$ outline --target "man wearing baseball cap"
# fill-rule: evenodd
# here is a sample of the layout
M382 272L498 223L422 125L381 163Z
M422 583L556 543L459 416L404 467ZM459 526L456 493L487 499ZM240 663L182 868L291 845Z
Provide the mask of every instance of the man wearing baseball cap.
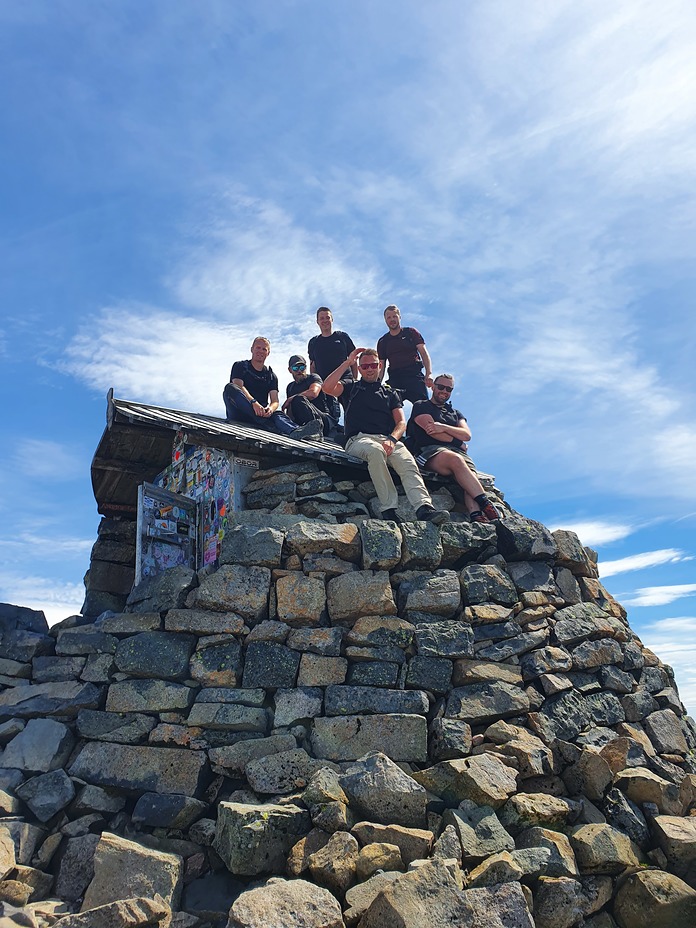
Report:
M289 415L291 419L299 425L304 425L316 420L322 427L324 436L329 437L334 435L338 422L336 418L330 414L326 395L322 391L322 378L317 374L307 372L307 360L301 355L292 355L289 360L289 372L293 378L286 388L287 397L282 407L282 411Z

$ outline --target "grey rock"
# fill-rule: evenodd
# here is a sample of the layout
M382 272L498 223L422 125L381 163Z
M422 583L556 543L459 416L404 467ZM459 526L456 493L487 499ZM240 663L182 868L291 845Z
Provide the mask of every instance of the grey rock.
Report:
M535 679L543 674L554 673L569 670L572 665L572 660L568 651L562 648L548 646L524 655L520 662L522 673L525 680Z
M610 726L618 724L623 721L625 717L623 709L619 700L613 693L600 692L588 694L585 698L585 705L589 712L592 720L596 725L603 726Z
M415 628L413 624L400 618L389 616L366 616L358 620L351 629L345 633L345 639L348 645L352 646L373 647L391 647L405 649L409 647L413 639Z
M145 712L169 712L186 710L192 705L195 695L195 690L181 684L157 680L138 679L140 680L127 680L110 685L107 692L106 711L114 713Z
M48 630L48 624L43 611L7 603L0 603L0 634L13 630L25 630L45 634Z
M298 573L294 573L279 577L276 583L277 614L279 619L292 627L317 626L321 623L326 606L326 593L323 580L316 578L307 577Z
M483 552L496 544L497 538L494 525L464 522L451 522L441 526L440 535L443 552L441 563L444 567L457 567L464 562L474 560Z
M582 923L584 910L584 900L581 883L577 880L566 877L556 877L540 875L534 896L534 911L535 925L539 928L572 928Z
M466 800L471 800L482 806L499 807L515 792L517 785L517 773L501 759L499 755L487 752L463 758L443 761L431 767L413 773L414 778L431 793L441 798L449 806L455 806Z
M426 715L429 709L429 704L426 694L422 692L382 689L370 687L346 686L328 686L325 691L324 710L326 716L344 716L358 714L364 715L397 713Z
M558 529L551 534L557 546L556 563L571 571L574 575L588 577L596 576L586 550L582 545L576 533L568 530Z
M644 816L636 804L630 801L619 789L613 788L607 794L602 807L608 823L628 836L639 847L644 850L648 850L650 837L648 826Z
M98 708L100 699L100 690L92 684L67 681L61 682L31 685L9 688L0 693L0 722L13 718L28 719L57 715L64 717L74 717L81 708Z
M200 703L216 703L242 705L260 708L264 706L266 695L264 690L260 688L248 689L225 687L209 687L199 690L194 701Z
M270 754L262 758L249 761L246 766L245 771L250 787L258 794L273 795L285 795L304 788L316 772L326 766L326 761L312 758L304 749L296 748L291 750Z
M292 725L300 721L313 718L322 713L323 693L322 689L317 687L297 687L299 688L284 690L280 689L276 691L274 698L274 726L278 728Z
M104 633L94 626L67 628L59 632L56 643L56 654L70 656L103 653L114 653L118 644L118 640L115 636Z
M242 673L242 654L241 647L235 639L227 638L222 641L208 643L204 637L191 658L189 666L189 674L191 678L205 687L234 687L240 684Z
M438 528L431 523L419 522L406 522L400 526L402 538L402 551L401 566L405 569L415 569L420 568L435 569L439 566L442 556L442 548Z
M223 613L209 610L187 609L172 609L167 612L165 619L165 630L169 632L188 632L198 635L231 635L241 633L246 629L242 617L233 612Z
M625 634L625 630L621 622L604 613L595 603L587 602L566 607L556 612L554 617L555 621L554 632L559 643L568 647L595 636L614 637Z
M146 741L149 734L155 726L156 720L150 716L137 713L122 713L106 712L95 710L80 710L77 721L77 731L81 738L92 740L116 742L126 744L138 744Z
M99 835L88 834L83 836L70 838L64 840L56 856L56 876L53 890L55 895L61 899L70 902L76 902L82 898L94 875L94 855L100 839Z
M5 749L2 759L3 766L29 772L46 772L62 768L69 757L75 744L74 736L66 725L51 719L30 719L25 726L10 742Z
M509 563L506 569L519 594L536 591L551 594L557 594L557 589L552 570L549 564L544 561L522 561Z
M348 889L345 895L346 909L343 914L346 926L353 926L358 924L361 918L379 893L390 883L394 881L400 874L395 871L379 871L367 880Z
M161 629L161 618L158 612L150 613L126 613L106 614L98 618L94 624L100 631L113 635L124 635L135 634L146 631L156 631Z
M397 611L394 601L388 573L384 571L373 573L369 571L358 571L333 578L327 583L327 605L332 624L350 627L360 616L379 615L394 615Z
M642 855L639 848L632 842L628 836L606 824L591 824L578 827L569 836L581 873L586 874L604 874L611 875L619 873L629 867L639 867L642 861Z
M625 694L630 694L635 686L635 681L632 674L621 670L617 667L613 665L608 665L600 668L599 673L599 680L603 688L615 692Z
M382 750L396 761L423 762L427 759L427 722L421 715L391 714L364 716L354 716L315 719L311 739L314 756L336 761L356 760L371 752Z
M302 628L291 630L286 642L289 648L305 653L311 653L323 656L338 657L341 653L341 644L343 637L343 632L341 628Z
M520 884L516 882L508 882L492 886L467 890L464 895L472 910L471 928L535 928L535 921L531 916L525 895ZM543 928L540 924L536 928Z
M101 836L94 855L94 877L87 888L81 908L82 912L124 899L143 897L152 899L158 894L170 908L178 908L183 880L183 860L179 856L150 849L114 834L105 832Z
M84 667L86 659L84 656L42 656L34 658L32 662L31 675L33 683L44 683L57 682L78 679Z
M499 551L507 561L523 561L550 560L554 558L557 552L557 546L554 538L546 527L540 523L515 514L501 521L496 524Z
M573 691L569 691L547 699L538 715L547 722L548 728L554 736L565 741L571 741L590 724L590 713L586 703L586 698Z
M465 721L445 718L435 718L430 725L430 735L429 756L435 762L464 757L471 752L472 738L471 726Z
M696 922L696 891L686 883L675 875L655 870L648 870L630 874L617 890L613 906L613 913L620 928L691 928Z
M474 634L472 628L466 623L458 621L448 621L416 626L415 634L416 648L419 655L430 657L445 657L450 659L474 657Z
M567 605L577 604L582 601L582 594L578 582L573 574L567 568L559 567L554 569L554 577L561 597Z
M426 791L414 779L404 772L386 754L374 752L360 759L358 763L350 767L340 779L340 783L356 813L369 821L389 825L401 825L412 828L421 828L425 825L427 796Z
M653 712L644 718L643 725L653 745L658 753L670 753L686 755L688 748L678 717L670 708Z
M612 639L601 639L594 641L586 641L574 648L572 654L574 668L582 671L595 669L603 665L621 663L623 656L620 644Z
M193 727L199 727L215 731L232 732L257 732L265 735L268 727L268 719L266 711L262 708L250 707L236 704L199 702L193 705L188 715L187 724Z
M280 567L281 563L284 532L268 527L260 527L249 525L237 525L226 531L222 542L219 560L221 564L237 564L273 568Z
M227 928L278 928L288 926L295 928L343 928L344 924L340 905L329 890L300 879L290 880L271 880L266 885L243 892L234 902L230 910Z
M380 519L376 520L368 519L360 524L359 529L362 546L362 555L361 566L363 570L389 570L398 565L401 559L401 549L402 543L401 532L393 524Z
M535 631L526 632L509 639L484 647L477 646L476 653L479 658L501 662L511 657L523 654L533 649L543 646L548 640L548 632L545 628Z
M95 812L111 814L121 811L126 803L125 797L114 792L90 784L86 784L80 788L72 808L73 813L80 815Z
M37 819L41 822L46 822L71 802L75 794L74 784L63 770L54 770L29 779L16 789L17 796L25 802Z
M132 815L133 822L149 827L178 829L185 830L205 813L209 807L206 803L188 796L178 795L164 795L152 792L148 792L141 795L136 802Z
M90 742L84 746L70 767L70 775L96 785L131 790L195 795L207 765L207 759L204 752L181 749L123 745L110 743Z
M264 873L284 873L287 854L296 842L310 831L311 825L310 812L293 804L279 805L270 804L256 805L229 802L221 802L218 807L217 827L214 848L230 872L235 875L252 876Z
M436 694L444 694L450 689L453 667L450 659L424 656L416 656L409 661L405 684L406 688L426 690Z
M503 572L499 567L491 564L473 564L464 568L459 575L464 603L469 605L492 602L504 605L514 605L518 598L517 591L508 574Z
M223 612L233 612L249 622L256 623L268 617L268 599L270 590L271 574L268 568L262 567L235 565L222 565L218 571L205 578L198 589L194 590L188 600L188 605L195 608Z
M188 594L197 584L196 572L182 564L151 578L147 578L135 587L128 596L127 603L130 612L143 612L156 613L171 609L183 608Z
M48 635L22 629L6 630L0 639L0 657L20 662L31 662L35 657L53 654L55 646L54 639Z
M448 618L454 615L461 605L461 596L458 576L454 571L440 570L436 574L419 578L409 584L402 613L407 620L412 613L424 612Z
M151 899L141 896L113 902L93 908L82 914L72 914L59 919L62 928L139 928L143 926L166 928L174 925L171 908L159 898Z
M451 691L446 704L445 717L463 719L473 724L482 724L521 714L529 710L529 697L522 689L506 683L482 683L456 688Z
M238 778L242 776L248 763L275 754L292 750L297 746L295 737L288 733L282 733L259 739L241 741L234 744L212 749L209 753L209 758L215 772L221 773L226 776Z
M318 554L328 551L335 553L341 559L353 562L359 562L361 555L361 547L358 527L350 523L339 525L331 525L306 520L302 520L295 523L288 531L285 539L286 549L289 554L296 554L302 557L313 554Z
M289 688L295 685L300 659L300 654L282 645L271 642L254 642L248 646L242 680L243 687L248 688L258 687L267 688Z

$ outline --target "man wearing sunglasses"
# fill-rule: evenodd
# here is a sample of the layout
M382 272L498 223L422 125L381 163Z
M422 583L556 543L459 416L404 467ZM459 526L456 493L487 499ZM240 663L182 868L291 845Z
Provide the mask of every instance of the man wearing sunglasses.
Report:
M322 379L318 374L308 373L306 359L298 355L292 355L289 360L289 371L293 379L286 389L287 397L282 407L282 411L287 413L297 425L303 425L316 420L322 424L324 437L330 437L334 435L338 424L338 418L334 418L330 413L328 406L329 397L322 390Z
M397 512L398 496L389 468L395 470L401 479L407 498L416 511L416 517L420 520L441 524L449 520L449 513L445 510L436 510L412 455L400 441L406 427L402 401L396 391L381 383L382 364L374 348L357 348L324 380L323 391L344 401L345 417L346 451L350 454L365 460L379 500L382 518L398 522ZM357 362L361 379L357 383L341 380L345 372Z
M233 364L230 376L230 382L224 387L223 397L225 404L227 421L238 422L291 437L297 440L310 439L321 440L322 434L321 424L314 420L302 426L298 425L278 410L278 379L270 366L266 366L265 362L270 353L270 341L264 337L256 337L252 343L250 360L238 361Z
M416 402L413 407L407 430L411 443L411 449L419 465L423 468L444 476L452 476L464 491L466 506L472 521L486 523L500 519L499 514L486 494L476 474L474 465L466 452L466 443L471 439L471 432L462 413L453 407L450 401L454 386L454 378L449 374L440 374L434 380L431 399Z

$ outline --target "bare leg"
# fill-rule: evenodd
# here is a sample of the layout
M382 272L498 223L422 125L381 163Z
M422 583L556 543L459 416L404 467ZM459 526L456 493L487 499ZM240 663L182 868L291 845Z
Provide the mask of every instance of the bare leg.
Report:
M461 455L445 449L429 459L426 463L425 468L443 476L452 476L465 493L465 502L468 512L474 512L480 508L474 498L486 492L476 476L470 469Z

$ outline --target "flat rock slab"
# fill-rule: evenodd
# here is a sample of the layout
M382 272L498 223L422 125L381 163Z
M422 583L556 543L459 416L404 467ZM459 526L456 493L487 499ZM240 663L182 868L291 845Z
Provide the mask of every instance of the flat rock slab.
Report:
M389 825L396 824L414 828L422 828L425 823L426 814L427 792L412 777L405 773L384 753L375 752L361 759L341 777L340 783L356 813L370 821Z
M102 742L92 742L85 745L70 768L69 774L99 786L111 786L130 791L184 794L194 796L198 790L207 764L207 758L204 752L182 749L124 745Z
M268 617L268 599L271 582L271 573L268 568L238 565L222 565L218 571L205 578L200 587L192 593L188 605L200 609L222 612L234 612L244 619L256 623Z
M285 538L286 548L289 554L296 554L302 557L313 554L320 554L326 551L332 551L341 559L357 563L361 556L361 547L358 527L351 523L339 525L330 525L315 521L303 520L294 524L288 531Z
M425 762L427 758L427 724L425 718L417 715L393 714L368 716L352 716L314 719L311 741L313 752L316 757L337 761L346 760L356 760L369 752L382 751L395 761Z
M165 903L142 897L137 898L129 898L93 908L81 914L68 915L53 923L60 928L148 928L158 926L165 928L170 924L172 913L170 907Z
M443 826L453 827L461 845L462 862L464 866L474 866L494 854L514 850L515 844L514 839L505 829L491 807L479 805L472 801L468 800L461 803L457 810L446 810L443 817Z
M448 697L445 715L449 718L463 719L473 725L483 724L527 712L530 708L529 696L520 688L507 683L499 682L493 682L472 685L453 689Z
M394 615L397 611L387 571L356 571L332 578L327 585L327 605L332 624L347 627L351 627L360 616L379 615Z
M0 693L0 722L15 718L42 718L46 716L55 715L74 717L81 708L99 708L100 691L98 687L90 683L72 682L59 682L13 687Z
M165 681L140 679L142 680L126 680L111 684L107 690L106 708L107 712L119 713L138 712L170 712L186 710L192 705L195 697L195 690L181 684Z
M66 725L51 719L31 719L21 731L9 742L2 756L2 766L29 772L46 772L61 768L68 759L75 743L74 736Z
M613 914L620 928L692 928L696 923L696 891L678 877L672 874L656 870L648 870L643 872L633 873L621 884L616 894L613 907Z
M414 714L427 715L429 708L429 700L424 692L415 690L407 691L386 689L377 687L336 685L326 687L324 701L324 711L326 716L337 716L381 714Z

